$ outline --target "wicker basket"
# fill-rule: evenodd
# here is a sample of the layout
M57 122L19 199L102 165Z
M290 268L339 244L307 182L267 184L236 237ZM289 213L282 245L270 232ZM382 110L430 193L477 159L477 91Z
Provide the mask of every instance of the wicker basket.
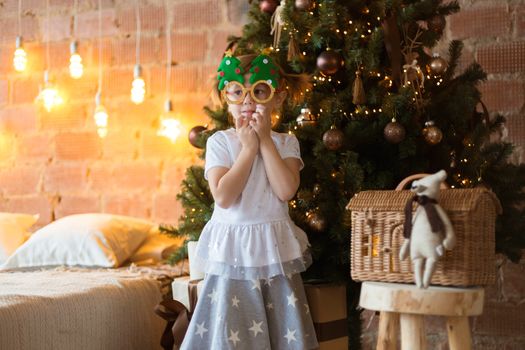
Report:
M404 190L394 191L364 191L357 194L351 199L347 207L351 212L352 225L351 260L351 276L356 281L377 281L413 283L413 274L410 259L399 261L399 251L403 241L404 207L407 201L413 196L412 192ZM446 251L445 255L439 260L431 284L459 286L487 285L495 283L495 223L496 215L501 213L501 206L495 195L486 189L477 188L475 189L441 189L439 203L449 216L455 231L457 243L453 251Z

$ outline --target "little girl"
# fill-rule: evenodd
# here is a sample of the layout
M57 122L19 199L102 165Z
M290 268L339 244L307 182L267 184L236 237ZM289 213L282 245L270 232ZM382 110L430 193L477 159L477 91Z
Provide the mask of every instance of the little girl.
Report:
M307 77L302 75L286 75L267 55L234 57L228 51L220 64L216 89L222 100L227 102L235 127L215 134L208 139L206 148L205 175L215 202L212 218L203 229L196 251L195 265L207 273L202 291L181 348L186 350L205 349L244 349L248 350L269 349L314 349L318 346L300 274L311 264L306 234L289 218L287 201L293 198L299 186L299 172L303 166L296 136L271 132L271 113L282 105L288 92L293 98L309 86Z

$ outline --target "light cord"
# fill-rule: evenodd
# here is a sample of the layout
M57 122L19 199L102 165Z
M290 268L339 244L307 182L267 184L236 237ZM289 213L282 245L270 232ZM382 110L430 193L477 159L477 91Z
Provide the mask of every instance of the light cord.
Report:
M141 30L140 12L139 9L139 0L136 0L135 6L136 5L135 11L136 15L136 21L137 25L136 32L136 64L140 64L140 50Z

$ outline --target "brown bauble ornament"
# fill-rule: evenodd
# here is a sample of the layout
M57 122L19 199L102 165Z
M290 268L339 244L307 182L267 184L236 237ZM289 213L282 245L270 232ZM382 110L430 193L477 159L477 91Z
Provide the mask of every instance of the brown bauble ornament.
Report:
M317 59L317 66L323 75L332 75L336 73L344 64L343 58L339 53L332 50L326 50L319 55Z
M316 183L313 188L313 192L314 196L319 195L321 192L321 188L320 184L318 184Z
M443 135L441 130L436 126L435 126L433 121L427 121L423 130L422 131L423 136L426 142L431 145L435 145L441 142Z
M269 14L273 14L279 4L280 3L276 0L262 0L259 5L261 11Z
M326 220L317 212L312 212L307 215L307 221L309 226L314 230L318 232L321 232L325 230L326 226Z
M436 15L432 17L427 21L428 27L428 28L436 33L442 33L445 28L446 24L446 20L444 16L442 15Z
M395 144L399 143L404 140L406 133L404 126L398 122L393 118L392 121L387 124L384 129L384 136L386 140L390 143Z
M438 55L435 55L430 61L428 65L427 66L427 70L429 74L437 75L441 75L445 73L448 67L448 62L443 58Z
M198 139L201 133L205 130L207 130L207 127L198 125L200 126L196 126L191 129L188 134L188 138L191 145L197 148L202 148L198 143Z
M313 0L295 0L295 7L300 10L307 10L311 8Z
M338 129L334 126L323 134L323 142L327 149L334 151L337 150L342 147L342 146L344 142L344 133L340 130Z

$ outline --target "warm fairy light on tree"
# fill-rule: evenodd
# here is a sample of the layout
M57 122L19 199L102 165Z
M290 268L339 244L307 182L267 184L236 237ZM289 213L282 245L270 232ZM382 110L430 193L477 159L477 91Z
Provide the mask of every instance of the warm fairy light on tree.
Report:
M22 37L18 36L16 40L16 49L14 53L13 62L14 69L18 72L24 72L27 66L27 55L22 45Z

